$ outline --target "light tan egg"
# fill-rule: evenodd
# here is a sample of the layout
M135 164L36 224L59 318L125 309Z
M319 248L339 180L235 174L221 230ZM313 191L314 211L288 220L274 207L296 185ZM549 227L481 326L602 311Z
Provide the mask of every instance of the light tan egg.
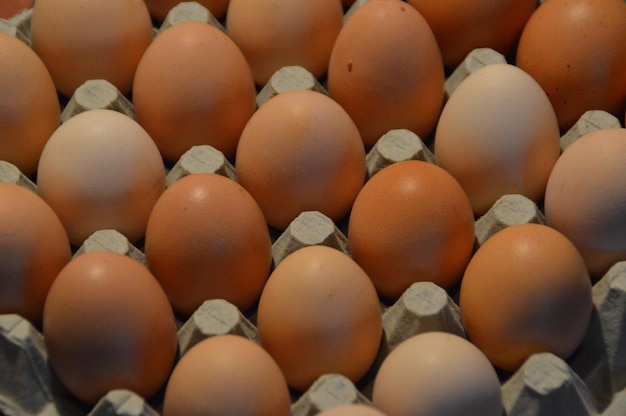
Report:
M111 110L89 110L74 116L60 126L52 135L46 144L39 161L37 183L41 197L51 206L63 224L73 245L78 248L93 232L104 229L114 229L125 235L133 243L143 237L152 208L165 188L165 169L157 147L143 128L127 115Z
M375 378L372 396L372 402L374 406L390 416L434 415L443 416L501 416L504 408L500 382L494 367L480 349L466 339L454 334L434 331L422 333L409 338L398 345L384 360Z
M482 215L501 197L507 194L521 194L537 202L543 198L548 177L560 153L560 134L556 115L547 96L539 84L528 74L515 66L507 64L492 64L479 69L464 79L450 97L443 110L436 129L434 148L437 164L454 176L468 195L475 215Z
M544 205L547 224L558 230L570 239L582 254L592 278L598 279L615 263L626 259L626 129L622 128L598 130L587 134L577 140L565 150L552 170L548 183Z

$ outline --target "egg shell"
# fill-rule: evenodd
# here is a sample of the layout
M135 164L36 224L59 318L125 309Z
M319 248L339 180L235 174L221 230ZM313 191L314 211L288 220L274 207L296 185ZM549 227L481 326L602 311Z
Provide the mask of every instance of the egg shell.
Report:
M463 415L497 416L502 415L504 409L500 384L496 371L486 356L473 344L460 336L436 331L431 331L414 336L399 344L384 360L375 378L372 400L374 406L389 415L406 416L423 414L444 416Z
M34 192L16 184L0 183L0 262L2 269L0 276L0 314L12 313L19 314L28 319L39 328L41 324L42 314L45 300L51 285L59 272L71 259L71 250L68 237L60 221L52 209Z
M152 25L148 10L143 0L99 0L86 3L75 0L37 0L33 8L31 24L31 36L33 48L48 68L58 91L66 97L70 97L76 89L87 80L102 78L108 80L125 94L131 93L135 71L142 55L152 40Z
M348 239L352 257L365 271L373 282L380 296L391 301L395 300L415 281L431 281L446 289L451 289L457 284L472 253L474 241L474 221L469 199L459 184L445 169L423 161L411 160L392 164L376 173L364 186L354 202L348 223Z
M217 28L206 23L187 21L170 27L158 35L143 55L138 65L133 87L133 100L137 121L146 129L157 145L164 159L173 163L193 145L209 144L222 152L229 158L233 158L240 134L256 107L256 91L250 68L240 50L230 38Z
M152 397L166 382L174 362L176 351L176 323L172 309L163 290L154 277L144 266L129 257L113 252L102 251L83 254L68 263L58 275L50 289L43 312L43 333L50 364L65 387L76 397L86 403L93 405L110 390L116 388L127 388L147 398Z
M522 224L508 227L494 234L475 252L466 269L461 282L459 304L463 325L470 340L481 349L495 366L506 371L516 371L531 354L549 352L565 360L578 348L589 325L592 308L591 281L582 257L572 242L559 232L545 225L537 224Z
M320 376L327 373L339 373L356 382L365 375L373 363L379 348L382 334L382 321L378 299L375 289L365 272L347 255L335 249L325 246L309 246L300 249L287 256L272 272L261 295L257 313L257 323L260 343L278 363L290 387L299 391L305 391Z
M585 134L568 147L558 160L551 173L546 191L545 205L546 223L558 230L570 239L581 253L591 275L596 279L602 277L614 263L626 259L626 128L605 128Z
M299 65L305 68L318 78L326 74L332 49L343 22L343 11L340 2L336 0L318 0L313 2L306 0L267 0L259 2L252 2L244 0L230 0L225 25L228 34L242 51L251 67L257 85L264 85L276 71L285 66Z
M443 61L446 68L456 68L471 51L477 48L491 48L505 55L512 52L527 21L534 11L537 5L537 0L506 0L484 1L447 0L434 2L426 0L408 0L409 4L416 8L429 24L433 31L442 54Z
M269 275L272 260L270 235L262 213L252 196L239 184L221 175L207 174L191 174L173 183L156 202L148 220L145 239L145 250L148 267L163 287L176 311L186 317L190 316L205 300L217 298L226 299L245 312L256 303Z
M50 136L60 124L60 107L55 87L49 72L39 57L23 42L8 34L0 33L0 60L3 64L0 73L0 105L3 109L0 113L0 158L15 165L27 176L33 176L36 172L38 161L44 146Z
M621 0L557 0L542 3L528 21L521 35L515 59L516 65L533 76L546 92L554 106L561 131L567 131L586 110L605 110L619 117L623 114L626 103L626 55L623 48L626 43L626 4Z
M559 130L556 115L548 98L540 86L530 75L510 64L490 64L476 71L463 80L448 99L437 125L434 144L434 151L437 164L454 176L468 195L475 215L483 215L502 195L518 193L526 196L535 201L542 199L550 172L560 153Z
M270 355L257 344L243 337L235 335L223 335L205 339L194 346L178 361L168 382L165 393L163 411L163 416L178 415L202 415L213 414L238 416L249 414L273 416L290 416L290 396L286 381L279 367Z
M375 0L366 3L357 9L344 24L336 40L330 59L327 78L329 95L346 109L358 127L367 149L371 148L380 137L391 129L406 128L425 139L434 127L442 107L444 92L444 69L440 51L435 38L426 20L410 4L397 0Z
M269 225L283 231L300 212L316 210L323 213L334 221L339 221L347 214L365 179L366 169L366 155L359 131L350 117L340 105L322 93L307 90L285 92L272 98L256 111L244 128L237 149L235 165L239 182L254 198L261 208Z
M4 19L8 19L14 16L18 13L24 10L31 8L34 4L34 0L4 0L0 6L0 18Z
M60 126L52 135L46 144L39 162L37 182L41 197L50 205L66 228L71 243L77 248L90 235L97 230L113 228L122 233L133 242L143 238L150 213L155 203L165 188L165 169L157 147L143 128L128 116L112 110L90 110L76 115Z

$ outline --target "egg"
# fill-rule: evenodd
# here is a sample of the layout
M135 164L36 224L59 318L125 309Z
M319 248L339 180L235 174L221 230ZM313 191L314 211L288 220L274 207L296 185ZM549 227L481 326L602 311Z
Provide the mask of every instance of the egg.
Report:
M86 2L78 0L37 0L34 4L31 23L31 37L33 49L41 58L50 72L58 91L66 97L70 97L76 89L86 81L93 79L105 79L117 87L122 94L130 94L136 69L142 55L152 40L152 24L148 10L143 0L97 0Z
M416 281L430 281L447 290L451 289L457 284L472 253L474 242L474 222L471 207L467 196L457 181L442 168L424 161L411 160L392 164L379 171L365 184L355 201L349 218L348 231L349 246L352 257L367 273L380 295L388 301L394 301Z
M495 366L506 371L516 371L530 355L542 352L550 352L563 359L572 355L579 345L588 328L593 307L591 282L583 258L572 242L559 232L545 225L535 224L521 224L508 227L494 234L476 251L468 265L461 281L459 304L462 322L469 339L480 348Z
M340 405L324 411L317 413L318 416L384 416L386 415L375 408L371 406L363 404L351 404L349 405Z
M60 126L50 137L44 148L39 162L37 182L40 195L51 206L62 222L72 244L77 247L94 232L103 229L114 229L125 235L133 243L143 237L151 210L165 187L165 169L157 147L144 129L131 118L119 112L103 109L86 111L71 118Z
M13 164L28 176L34 175L43 148L49 137L60 124L60 106L56 90L50 74L41 60L27 45L16 38L0 32L0 60L3 64L0 70L0 132L0 158Z
M220 335L204 339L189 349L175 366L166 388L163 409L163 416L182 415L191 416L212 414L226 416L256 415L261 416L289 416L291 412L290 394L281 370L269 354L257 344L241 336L235 335Z
M346 254L336 249L325 246L307 246L290 254L276 266L269 278L259 300L257 315L257 326L261 346L267 350L281 368L289 386L298 391L305 391L320 375L338 372L354 382L360 381L372 365L379 349L382 335L382 317L376 291L365 272Z
M210 145L223 153L228 158L233 158L241 132L256 108L256 91L250 68L240 50L228 36L215 27L203 22L188 21L171 26L159 35L146 51L138 65L133 87L133 102L137 121L145 128L157 145L164 159L173 164L194 145Z
M533 76L546 92L556 111L561 131L565 132L588 110L604 110L620 117L626 107L626 55L623 50L626 43L626 3L621 0L552 0L543 3L530 18L521 35L516 56L516 65Z
M269 225L283 231L302 211L319 211L334 221L340 220L347 214L364 182L366 173L366 155L359 131L350 117L342 107L329 97L319 92L305 90L282 93L272 98L257 110L246 125L241 135L236 154L236 172L239 182L254 198L261 208Z
M342 26L343 18L343 10L340 0L317 0L313 2L306 0L268 0L251 2L246 0L230 0L225 24L228 34L243 52L251 67L257 85L264 85L276 71L286 66L302 66L318 78L326 74L331 52L336 38Z
M566 149L552 170L547 187L544 205L547 224L558 230L570 239L581 253L592 277L598 279L604 275L613 264L626 259L626 128L612 128L596 130L581 137Z
M170 10L181 2L178 0L144 0L147 6L151 16L156 22L163 22ZM216 19L224 19L228 6L230 0L196 0L197 3L207 8Z
M349 114L359 129L366 147L370 149L382 135L393 129L409 129L425 140L434 127L441 110L444 94L444 69L441 54L434 35L426 20L411 5L399 0L375 0L366 3L357 9L344 24L335 42L330 58L327 78L328 92Z
M69 262L72 254L69 241L62 224L52 209L38 196L33 192L16 184L0 183L0 263L2 267L0 274L0 314L16 313L29 320L33 325L40 326L45 299L49 289L60 270Z
M270 234L260 209L250 194L236 182L218 174L198 174L187 175L170 186L157 201L150 215L145 235L145 252L148 266L163 287L175 310L184 316L190 316L205 300L218 298L225 299L246 313L256 302L269 275L272 260Z
M549 175L560 153L560 135L556 114L546 94L541 87L529 74L511 64L490 64L474 72L462 81L446 103L436 128L434 144L434 152L437 163L456 178L469 197L475 216L482 215L501 197L507 194L521 194L536 202L543 198Z
M434 415L441 416L470 415L481 416L499 416L503 414L504 408L500 383L497 373L488 359L477 347L467 340L457 335L435 331L412 336L397 346L384 360L375 378L372 396L372 402L374 406L390 416Z
M0 5L0 18L4 19L8 19L12 17L21 11L31 8L34 4L34 0L4 0Z
M471 51L477 48L490 48L504 55L508 55L512 52L527 21L537 6L537 0L503 0L481 1L447 0L434 2L426 0L408 0L408 3L417 9L427 21L432 29L442 54L445 68L455 69Z
M85 403L93 405L110 390L122 388L131 390L145 398L151 398L166 382L174 363L177 348L176 323L173 312L165 294L156 280L144 266L129 257L114 252L94 251L76 257L61 270L49 291L43 313L43 328L44 340L49 362L58 378L71 394Z

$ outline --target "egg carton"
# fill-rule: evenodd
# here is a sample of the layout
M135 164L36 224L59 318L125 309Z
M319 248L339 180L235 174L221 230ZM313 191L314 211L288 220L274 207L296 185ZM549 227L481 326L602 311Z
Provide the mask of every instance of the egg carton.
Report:
M549 353L533 354L515 373L509 374L500 373L505 415L581 415L624 416L626 409L626 261L615 264L593 287L593 312L587 332L578 350L567 361ZM112 390L90 409L79 402L64 389L49 365L42 333L28 321L17 315L6 314L0 317L0 413L8 415L159 415L162 407L163 391L149 400L125 389ZM304 392L292 394L292 414L296 416L313 415L342 404L370 404L374 376L384 358L406 338L428 331L445 331L467 338L461 322L456 291L447 292L431 282L416 282L393 304L382 304L383 336L379 353L368 374L356 384L340 374L324 374ZM208 337L224 334L237 334L258 343L254 312L247 316L226 300L214 299L205 302L188 320L178 323L178 358L200 341ZM319 211L302 212L285 231L273 237L272 255L274 266L298 248L313 245L326 245L350 254L346 234L346 222L335 223ZM511 225L529 223L546 223L538 204L521 195L505 195L496 202L487 213L475 221L475 246L479 246L494 233ZM390 164L405 160L420 160L435 163L434 155L418 136L407 130L397 129L386 133L367 154L367 178ZM134 118L133 104L111 84L104 80L90 80L77 89L61 113L63 121L83 111L102 108L113 109ZM217 150L207 145L193 146L167 171L166 186L187 175L197 173L217 173L237 181L235 167ZM274 95L287 91L306 89L326 93L324 86L302 67L285 67L275 73L257 96L257 105L261 106ZM86 252L106 250L124 254L146 265L144 252L115 230L101 230L91 235L73 255L78 256ZM445 81L446 99L464 78L484 65L507 62L504 56L490 49L476 49ZM563 150L582 135L601 128L621 127L618 119L603 111L589 111L560 139ZM199 20L223 28L205 8L193 1L174 7L160 28L155 28L155 36L170 26L182 21ZM10 33L29 44L30 11L26 10L8 21L0 20L0 31ZM0 161L0 181L16 183L37 193L37 184L9 163ZM357 0L346 16L350 14L368 0Z

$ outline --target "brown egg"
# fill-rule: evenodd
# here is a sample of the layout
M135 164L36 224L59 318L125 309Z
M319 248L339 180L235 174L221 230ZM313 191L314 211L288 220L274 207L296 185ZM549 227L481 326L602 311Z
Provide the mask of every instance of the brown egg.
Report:
M12 17L21 11L27 9L32 8L35 0L3 0L0 4L0 18L7 19Z
M548 226L536 224L523 224L508 227L491 236L474 254L462 278L459 303L462 321L470 340L481 349L495 366L507 371L516 371L531 354L542 352L550 352L565 360L576 350L588 328L593 305L592 301L591 282L582 257L573 244L562 234Z
M287 416L291 415L289 390L279 367L269 354L256 343L237 335L221 335L211 337L201 341L184 354L180 361L176 364L166 388L163 410L164 416L183 415L187 416L204 415L237 416L246 415L271 416Z
M331 97L344 107L359 129L366 147L370 148L384 134L393 129L405 128L413 131L421 137L426 138L433 128L440 113L444 95L444 67L436 40L426 20L411 5L399 0L377 0L368 2L356 10L344 25L337 38L330 59L328 71L328 90Z
M151 16L156 22L162 22L166 17L170 10L180 3L180 0L144 0L147 6ZM220 19L224 18L229 4L229 0L196 0L197 3L207 8L215 18Z
M61 382L75 397L89 404L95 404L104 394L113 389L123 388L131 390L147 399L152 397L165 383L173 365L177 347L176 324L173 312L161 287L145 267L129 257L112 252L89 252L74 259L61 271L50 289L45 305L43 317L43 334L50 364Z
M247 191L231 179L215 174L193 174L180 179L168 188L157 202L150 216L146 232L145 253L149 268L163 287L176 311L188 317L206 300L218 298L225 299L245 312L256 302L269 275L272 260L270 235L261 210Z
M94 79L105 79L113 84L124 94L130 93L136 68L142 55L152 40L152 24L148 10L143 0L96 0L85 2L78 0L37 0L34 4L31 25L31 35L33 48L43 61L51 74L57 89L62 94L69 98L76 89L86 81Z
M262 293L258 307L257 323L261 345L271 354L281 368L290 387L300 391L306 390L319 376L329 373L340 373L355 383L364 376L373 363L378 351L382 334L382 317L376 292L366 273L348 256L338 250L325 246L307 246L288 255L273 271Z
M205 23L190 21L174 25L160 34L145 52L138 67L133 88L133 101L137 120L147 131L156 143L165 160L175 162L194 145L208 144L225 154L227 158L233 158L241 132L256 107L256 91L250 68L241 52L230 38L217 28Z
M0 263L3 267L0 271L0 314L15 313L24 317L38 327L41 323L44 302L49 289L60 270L69 262L72 254L70 244L62 224L52 209L39 197L33 192L15 184L0 183Z
M460 336L443 332L425 332L411 337L404 341L385 358L375 378L372 396L372 402L374 406L389 415L400 416L427 415L450 416L462 415L467 416L501 416L504 410L502 394L499 378L493 366L484 354L473 344Z
M552 0L542 4L529 20L520 38L515 64L534 77L547 93L556 111L560 127L563 132L570 128L587 110L604 110L620 117L626 106L626 54L623 49L626 44L626 3L622 0Z
M446 68L455 69L474 48L491 48L504 55L508 55L516 45L522 30L535 9L537 4L537 0L498 0L492 1L476 0L472 1L462 0L441 0L437 1L421 0L408 0L409 4L416 8L426 20L432 29L442 54L444 64Z
M165 169L158 150L148 134L130 117L112 110L89 110L72 117L58 128L47 142L40 158L37 181L40 194L56 213L65 227L71 243L78 248L93 232L104 229L114 229L125 235L133 243L144 237L147 221L153 206L165 188Z
M226 21L226 28L229 35L242 51L250 65L257 85L264 85L276 71L285 66L302 66L318 78L326 73L331 52L336 38L342 26L343 18L343 10L340 0L268 0L262 1L230 0Z
M236 169L239 182L255 199L261 208L269 225L278 229L285 229L302 211L319 211L333 220L338 221L347 214L365 179L366 169L365 151L358 130L345 110L326 95L311 91L290 91L274 97L262 106L252 117L242 133L236 155Z
M438 166L422 161L406 161L393 164L376 173L365 185L357 197L350 215L348 234L351 255L370 277L380 295L390 300L396 300L415 281L430 281L446 289L450 289L458 282L472 253L474 241L474 220L469 201L458 182L448 173Z
M560 154L560 135L556 115L547 96L538 83L529 75L515 66L507 64L492 64L479 69L464 79L448 100L439 119L435 136L434 152L438 164L457 179L469 197L475 215L482 215L501 197L507 194L521 194L535 201L542 199L550 172Z
M40 58L24 43L12 36L0 32L0 61L3 65L0 69L0 124L0 158L15 165L27 176L31 176L35 173L40 155L47 140L60 123L60 107L56 90L50 75Z
M569 238L582 254L592 277L599 279L615 263L626 259L626 128L596 130L583 136L566 149L555 165L550 176L546 190L545 207L546 222Z

